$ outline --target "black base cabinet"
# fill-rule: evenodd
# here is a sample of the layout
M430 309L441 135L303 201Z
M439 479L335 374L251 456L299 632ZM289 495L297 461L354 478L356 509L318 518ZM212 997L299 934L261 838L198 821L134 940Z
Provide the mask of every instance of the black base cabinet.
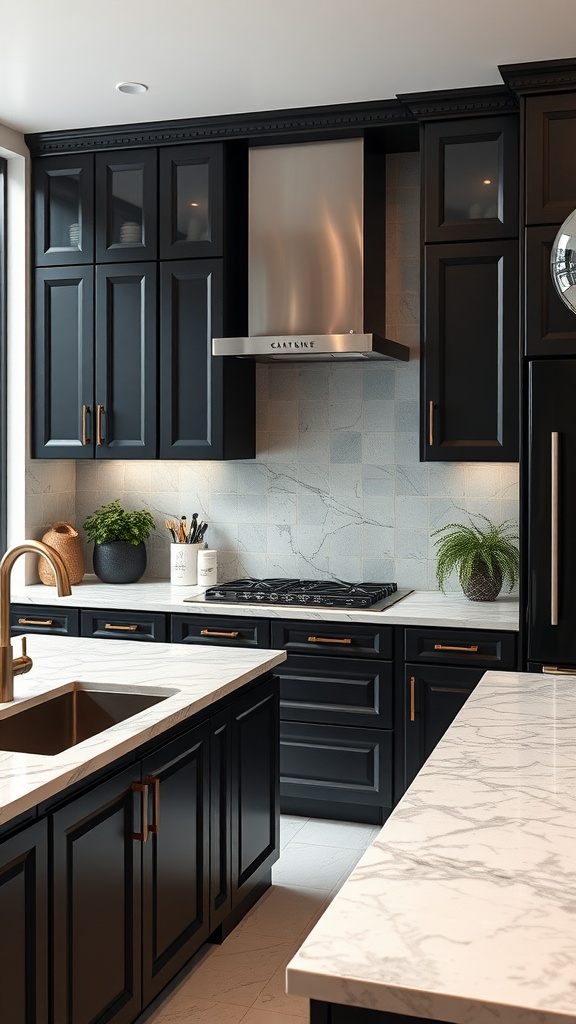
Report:
M275 677L266 677L190 728L179 727L158 745L148 744L117 772L76 793L72 799L39 808L43 816L0 842L0 912L3 925L0 946L0 1019L15 1024L132 1024L211 935L217 940L238 921L270 881L270 870L279 853L278 773L278 685ZM50 877L47 835L52 843ZM49 1008L49 990L53 990L53 1016Z
M399 1013L375 1010L339 1004L328 1003L312 1000L310 1006L310 1024L448 1024L438 1019L425 1018L418 1016L407 1016Z

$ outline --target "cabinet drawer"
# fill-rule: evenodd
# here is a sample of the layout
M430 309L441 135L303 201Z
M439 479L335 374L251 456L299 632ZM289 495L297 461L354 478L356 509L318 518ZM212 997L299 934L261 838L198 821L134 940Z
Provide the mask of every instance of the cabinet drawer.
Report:
M264 619L233 617L216 617L199 614L194 616L171 615L171 641L175 643L185 643L241 647L270 647L270 634L268 621Z
M324 622L317 620L310 620L305 622L279 621L271 621L271 648L306 654L338 655L340 657L363 657L391 659L393 655L393 636L392 627L384 627L361 625L352 623Z
M408 628L405 631L405 661L465 665L487 668L515 669L517 665L516 658L516 633L490 632L479 630L426 629Z
M300 797L306 800L314 799L327 803L391 807L392 801L392 730L371 730L333 726L280 722L280 791L282 797ZM352 805L350 809L351 821L356 817Z
M81 636L85 637L108 638L128 640L166 642L166 615L158 613L139 613L115 611L111 613L98 610L81 610Z
M79 609L31 605L12 605L10 614L11 630L12 635L36 633L75 636L79 636Z
M286 662L276 668L274 673L280 677L280 715L282 720L386 728L392 728L393 722L392 696L393 678L392 664L361 659L322 658L291 655Z

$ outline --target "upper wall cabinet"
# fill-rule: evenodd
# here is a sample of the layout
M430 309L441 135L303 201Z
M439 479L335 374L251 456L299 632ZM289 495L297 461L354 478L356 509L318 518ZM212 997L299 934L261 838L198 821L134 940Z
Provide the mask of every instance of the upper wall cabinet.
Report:
M92 263L94 256L94 158L91 153L72 156L54 156L33 163L34 208L35 212L35 263L41 267Z
M561 224L576 207L576 170L574 164L574 154L576 150L576 92L526 97L526 225Z
M484 240L515 237L518 232L517 216L518 204L518 130L516 116L493 116L429 123L424 128L424 156L423 169L426 242Z
M95 158L95 200L96 262L103 262L154 260L157 256L157 152L152 149L114 153L98 153Z
M184 259L194 257L219 257L223 255L223 227L222 204L219 200L223 190L223 150L220 144L169 147L160 151L160 259Z

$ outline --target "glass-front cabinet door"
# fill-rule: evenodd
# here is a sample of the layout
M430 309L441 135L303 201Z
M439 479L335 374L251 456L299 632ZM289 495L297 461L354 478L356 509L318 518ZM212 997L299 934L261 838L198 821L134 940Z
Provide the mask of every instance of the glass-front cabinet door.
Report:
M95 167L96 225L96 262L130 261L157 258L157 154L154 149L97 154Z
M517 233L518 185L517 117L504 115L497 117L478 117L449 122L426 124L425 131L424 163L425 197L425 242L432 242L515 237Z
M160 150L160 259L222 256L223 235L223 155L222 144L217 143L209 145L195 144L172 147Z
M35 161L33 182L35 201L35 218L34 235L36 247L36 266L50 266L91 263L94 258L94 217L93 188L94 158L92 154L81 154L70 156L57 156Z

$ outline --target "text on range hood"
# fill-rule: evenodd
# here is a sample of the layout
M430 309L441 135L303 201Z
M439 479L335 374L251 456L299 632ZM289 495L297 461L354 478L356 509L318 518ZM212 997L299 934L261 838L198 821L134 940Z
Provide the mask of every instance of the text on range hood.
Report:
M248 357L265 361L318 361L380 359L409 360L409 348L385 338L385 154L375 151L364 139L349 139L340 141L257 147L249 151L249 316L248 337L213 339L213 355Z

